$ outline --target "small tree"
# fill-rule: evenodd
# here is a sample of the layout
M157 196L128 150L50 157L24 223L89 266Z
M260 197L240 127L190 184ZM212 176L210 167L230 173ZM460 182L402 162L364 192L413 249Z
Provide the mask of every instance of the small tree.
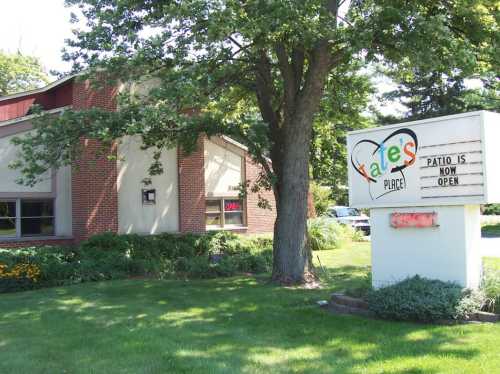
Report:
M25 173L24 183L33 183L39 171L73 161L81 135L108 141L124 135L141 135L145 146L161 150L177 144L189 150L202 132L208 135L225 134L242 139L264 171L261 186L269 186L274 191L277 213L274 234L273 279L282 282L303 282L311 270L310 253L307 244L307 199L309 184L309 160L314 119L322 107L325 89L338 88L337 76L355 62L366 64L373 61L395 64L405 61L417 65L431 66L436 64L469 69L475 66L477 49L493 48L491 26L462 33L463 24L479 18L492 18L496 7L494 1L446 0L408 1L404 0L185 0L181 1L95 0L67 0L67 4L77 6L87 21L87 29L77 31L64 56L75 63L75 68L105 69L108 74L126 80L134 80L148 75L158 80L159 86L144 97L123 96L118 113L106 113L96 109L78 113L68 111L56 121L38 126L34 135L20 141L24 151L23 162L18 165ZM185 114L190 108L198 108L198 115ZM272 166L267 162L266 155L271 157ZM156 167L150 172L162 170Z
M24 55L20 52L9 54L0 50L0 96L6 95L23 91L34 89L48 83L48 78L38 58L31 56Z

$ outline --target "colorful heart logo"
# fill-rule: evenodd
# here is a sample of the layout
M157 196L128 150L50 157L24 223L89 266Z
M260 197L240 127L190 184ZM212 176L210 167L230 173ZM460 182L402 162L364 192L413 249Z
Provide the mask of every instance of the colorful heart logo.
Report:
M364 139L359 141L353 146L351 154L351 163L354 168L363 178L368 183L370 194L373 199L377 199L389 193L395 192L406 188L406 180L403 170L415 164L418 147L418 138L414 131L406 128L396 130L379 143L371 139ZM378 183L384 179L384 183Z

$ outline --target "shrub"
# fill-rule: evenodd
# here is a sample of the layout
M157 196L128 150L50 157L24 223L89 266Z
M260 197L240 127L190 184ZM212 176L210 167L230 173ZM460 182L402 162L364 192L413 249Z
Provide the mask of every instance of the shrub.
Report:
M348 227L340 224L337 222L329 218L319 217L321 218L310 219L308 222L308 230L309 240L312 250L326 250L339 248L349 242L352 238L352 233Z
M272 251L267 250L257 254L240 254L232 257L235 263L237 271L247 273L261 273L270 272L272 268Z
M79 265L76 270L75 276L75 280L80 281L94 281L125 278L129 275L138 275L135 271L137 267L132 259L122 252L110 250L106 251L101 251L95 250L89 251L87 250L83 255L79 261Z
M259 273L270 272L272 265L272 256L267 251L259 254L242 253L231 256L227 255L223 255L215 261L211 261L208 256L199 256L190 258L182 257L177 260L174 267L176 273L185 275L191 278L204 278L227 277L235 275L238 273Z
M484 272L484 276L482 282L481 289L484 293L486 299L484 305L484 309L489 312L500 313L500 270L488 267L485 267Z
M273 240L272 236L268 235L258 235L260 236L246 237L244 238L249 241L250 252L253 253L267 252L270 251L272 252L273 248Z
M483 209L483 214L486 215L500 215L500 204L487 204L489 205L485 205Z
M227 277L235 275L238 271L238 261L237 257L229 256L223 256L214 266L215 271L217 275L223 277Z
M458 319L467 319L470 314L481 309L483 301L480 293L465 290L455 283L432 280L416 276L399 283L370 292L367 298L370 310L380 317L389 319L415 321L430 322L441 320Z
M49 246L37 248L31 247L14 250L0 250L0 292L9 292L35 288L83 282L125 278L131 276L141 275L165 278L178 274L195 278L210 278L218 276L230 276L240 272L260 273L270 271L272 262L272 238L267 236L256 236L252 237L238 236L233 233L221 231L202 235L190 234L185 235L173 234L163 234L150 236L132 235L121 235L110 233L96 235L75 248ZM210 258L219 258L218 262L211 262ZM37 277L31 277L36 271Z
M121 252L125 253L130 247L129 243L126 236L119 235L115 233L109 232L105 232L107 233L98 234L91 237L80 245L83 251L100 251L98 252L107 251Z
M348 225L346 225L344 226L347 232L347 236L349 237L351 241L356 242L362 242L367 241L367 240L363 231L361 230L357 230Z
M196 278L213 278L217 276L216 265L209 262L208 257L202 256L198 256L187 260L187 267L186 272L189 277Z

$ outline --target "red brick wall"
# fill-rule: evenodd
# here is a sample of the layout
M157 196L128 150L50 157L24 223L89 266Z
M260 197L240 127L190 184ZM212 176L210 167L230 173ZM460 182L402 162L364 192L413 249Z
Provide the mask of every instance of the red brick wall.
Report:
M178 148L179 204L179 231L182 233L190 232L199 233L205 232L205 190L204 167L204 141L201 136L198 141L196 150L188 155Z
M116 159L108 159L108 155L116 156L116 145L105 149L97 140L81 139L82 153L80 157L72 171L72 197L73 219L73 234L76 242L83 240L94 234L110 231L118 232L118 204L117 181L118 172ZM90 81L78 81L74 82L73 95L73 106L74 110L96 107L104 108L111 111L116 110L116 99L117 89L112 86L105 86L99 89L90 86Z
M201 233L206 231L205 220L205 195L204 160L204 142L201 136L198 142L196 151L188 155L179 150L178 155L179 189L179 231L183 233L190 232ZM272 233L274 230L274 224L276 217L276 213L274 195L272 191L262 191L258 193L253 193L249 190L246 201L246 223L247 229L232 230L239 233ZM257 179L262 168L258 165L254 164L248 154L245 158L245 180L249 180L251 186ZM263 197L268 200L271 206L271 210L259 208L257 204L259 194Z
M274 195L272 190L269 191L263 190L257 193L251 192L249 187L246 204L247 204L247 224L248 228L247 233L272 233L274 230L274 225L276 218L276 209ZM245 158L246 180L250 182L250 188L258 178L261 170L261 166L254 163L248 155ZM271 210L258 207L259 195L266 199L271 205Z

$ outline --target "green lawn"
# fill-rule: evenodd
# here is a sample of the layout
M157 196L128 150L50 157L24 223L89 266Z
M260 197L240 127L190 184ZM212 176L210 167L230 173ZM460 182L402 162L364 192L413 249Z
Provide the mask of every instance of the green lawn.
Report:
M486 258L484 261L485 265L490 268L496 269L500 271L500 258Z
M438 326L371 320L358 317L333 315L317 307L314 301L327 298L331 290L357 287L365 281L370 250L366 243L350 248L319 253L325 272L325 279L331 282L324 290L310 290L277 287L268 283L265 277L242 277L203 281L168 281L134 280L93 283L0 296L0 373L280 373L301 372L324 373L495 373L500 369L500 325L483 324L451 326Z

